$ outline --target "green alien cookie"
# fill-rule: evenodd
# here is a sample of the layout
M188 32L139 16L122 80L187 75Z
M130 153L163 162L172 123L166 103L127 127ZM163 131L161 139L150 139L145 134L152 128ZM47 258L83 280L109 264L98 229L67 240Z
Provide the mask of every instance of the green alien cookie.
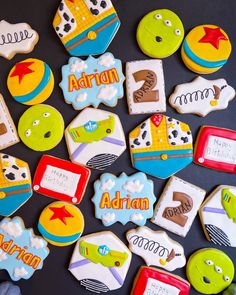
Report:
M137 39L140 49L147 55L151 57L158 58L164 58L169 56L176 52L180 46L183 40L184 36L184 28L182 22L178 16L173 12L167 9L162 9L153 11L144 16L140 22L137 29Z
M46 151L51 149L55 147L61 140L63 136L64 128L64 122L62 117L60 113L54 108L48 105L43 104L39 104L31 107L24 112L19 121L18 128L18 132L21 139L24 144L33 150L38 151Z
M187 265L187 276L189 281L194 288L199 292L206 294L217 294L221 292L230 285L234 277L234 267L233 263L229 257L223 252L219 250L212 248L207 248L196 251L189 259Z

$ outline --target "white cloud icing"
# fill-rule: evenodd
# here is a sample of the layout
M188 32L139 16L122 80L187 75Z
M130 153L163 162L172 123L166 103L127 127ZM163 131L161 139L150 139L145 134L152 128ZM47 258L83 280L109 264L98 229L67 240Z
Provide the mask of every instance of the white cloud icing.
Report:
M0 250L0 262L6 260L7 258L6 254L1 248Z
M44 242L42 238L36 238L38 237L32 238L34 237L30 238L31 247L35 248L36 249L40 249L44 247Z
M116 95L118 91L115 87L109 85L105 85L107 86L101 88L97 96L97 98L104 100L110 100Z
M102 66L109 67L115 64L115 60L113 56L109 54L104 54L106 55L102 55L99 59L98 64Z
M21 236L21 235L23 231L21 225L19 223L15 223L10 221L8 222L6 222L1 225L1 229L8 234L8 235L13 237L16 238L20 236Z
M83 71L83 70L87 69L88 66L87 65L85 62L86 61L81 60L81 61L76 60L73 63L72 65L71 63L70 70L73 74L74 73L78 72L78 73Z
M15 268L14 272L14 276L17 278L18 277L23 277L27 275L28 273L24 267L20 267L22 268Z
M128 181L123 185L123 189L124 189L129 192L132 193L137 193L141 192L144 186L144 184L140 183L140 180L135 180L133 181Z
M78 95L76 99L76 102L83 102L87 100L87 94L88 93L84 92L79 94Z
M103 214L102 217L101 216L103 222L106 223L110 223L114 221L115 219L115 213L105 213L107 214Z
M115 182L111 179L109 179L107 180L101 184L100 189L104 191L110 190L115 186Z
M141 213L135 213L130 216L130 221L133 221L134 222L143 220L144 218Z

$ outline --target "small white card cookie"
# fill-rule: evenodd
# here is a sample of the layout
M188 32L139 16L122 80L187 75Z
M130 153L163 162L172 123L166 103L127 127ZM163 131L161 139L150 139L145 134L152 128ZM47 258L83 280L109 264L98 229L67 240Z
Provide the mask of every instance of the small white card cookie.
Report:
M126 237L129 243L129 247L132 252L142 257L145 261L148 266L152 265L154 266L161 267L169 271L173 271L184 266L186 262L186 260L183 247L178 243L170 238L168 236L164 231L154 231L145 226L142 226L127 232Z
M173 175L169 180L156 206L155 211L154 217L152 220L152 222L178 235L185 237L187 234L194 220L200 206L205 196L206 192L200 188L177 177Z
M228 103L235 97L235 89L227 84L226 79L208 80L199 76L192 81L193 82L181 84L176 86L174 93L170 96L169 101L172 107L176 109L180 114L191 113L196 114L203 117L209 113L213 111L220 110L224 109L228 107Z
M126 67L126 78L127 96L129 111L130 114L153 113L166 111L166 101L163 69L161 60L154 59L150 60L143 60L139 61L127 62Z
M11 24L4 20L0 21L0 55L9 60L13 58L17 53L28 53L32 51L37 43L39 38L38 33L30 27L27 23L23 23Z

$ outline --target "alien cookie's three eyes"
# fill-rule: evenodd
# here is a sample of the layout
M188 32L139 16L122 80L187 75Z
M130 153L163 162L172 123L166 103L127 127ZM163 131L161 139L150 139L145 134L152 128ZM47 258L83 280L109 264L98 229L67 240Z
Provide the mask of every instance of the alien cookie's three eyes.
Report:
M172 27L172 22L169 20L163 20L165 25L169 27ZM176 28L174 31L175 35L180 36L181 34L181 33L180 29ZM157 14L153 17L158 20L162 20L162 16L161 14Z
M211 260L205 260L205 263L210 266L213 266L214 265L214 270L218 273L220 274L222 273L222 269L218 266L217 266L213 264L215 263ZM224 275L223 277L224 281L229 282L230 280L230 278L228 276Z
M38 119L37 119L33 121L32 125L35 126L39 125L40 124L40 120ZM31 135L31 129L29 129L25 132L25 136L28 137ZM44 114L43 112L43 117L46 118L47 118L51 115L50 114L49 112L45 112Z

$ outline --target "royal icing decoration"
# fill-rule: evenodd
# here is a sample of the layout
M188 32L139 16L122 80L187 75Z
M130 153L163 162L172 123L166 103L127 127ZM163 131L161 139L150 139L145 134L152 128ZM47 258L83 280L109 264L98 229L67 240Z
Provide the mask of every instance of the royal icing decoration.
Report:
M32 193L31 182L31 178L29 168L27 163L14 157L4 154L0 154L0 215L5 216L9 216L12 214L20 207L31 197Z
M209 80L205 79L201 77L196 77L192 82L183 84L176 86L174 93L170 96L169 101L172 107L176 109L179 113L183 114L188 113L193 113L203 117L212 111L224 109L228 107L228 103L235 97L235 92L234 88L228 85L225 79Z
M190 284L185 280L180 277L164 271L154 268L142 266L139 271L136 277L134 285L132 290L131 295L188 295L190 291Z
M66 246L71 244L77 241L83 232L84 226L84 219L82 214L80 210L75 206L71 204L64 202L54 202L45 207L40 216L38 224L38 230L47 241L51 244L57 246Z
M126 73L127 81L126 79L127 96L129 111L130 114L152 113L159 112L166 112L166 101L164 79L163 69L161 60L152 60L147 60L128 62L126 65Z
M65 132L65 136L70 157L72 161L78 164L86 165L87 167L102 170L114 163L117 158L125 151L126 145L124 133L119 117L113 113L108 112L101 110L89 108L86 108L70 123Z
M69 53L74 56L97 55L104 53L119 29L120 21L116 12L110 0L62 0L55 16L53 23L54 29Z
M199 212L202 223L207 239L212 242L220 245L227 246L236 247L236 238L235 234L236 226L236 187L224 185L220 185L213 192L206 200L201 207Z
M46 155L43 155L39 163L36 171L34 176L33 187L34 191L41 194L57 199L71 203L75 204L79 204L82 199L89 180L90 175L90 171L89 169L79 165L77 165L68 161Z
M59 86L62 88L65 100L67 103L72 104L75 109L80 110L90 105L97 108L101 102L102 103L108 106L112 107L116 106L119 98L123 97L123 85L124 77L122 71L122 65L120 60L114 58L114 56L110 53L106 53L97 58L90 56L85 61L75 57L70 58L69 63L62 67L62 80Z
M33 274L37 270L42 268L44 259L48 256L49 250L47 247L47 242L43 238L34 235L33 229L25 229L24 223L22 219L18 217L14 217L13 219L8 218L4 218L0 223L0 269L4 269L7 270L10 276L13 281L17 281L21 279L29 279ZM34 242L35 238L38 241L37 246Z
M128 176L124 173L117 177L109 173L101 174L100 180L97 180L94 185L95 194L92 200L95 205L95 217L101 219L104 226L109 226L117 222L124 224L130 221L140 226L145 224L147 219L153 217L153 205L156 200L153 190L153 182L147 179L146 175L143 173L138 173Z
M143 226L127 232L126 237L129 243L129 249L134 253L142 257L145 261L148 266L152 265L155 266L164 268L169 271L173 271L177 268L181 268L185 265L186 261L183 248L180 244L169 238L167 234L163 231L153 231L145 226Z
M0 56L2 56L7 59L11 59L18 53L28 53L32 51L33 51L35 45L37 44L39 37L36 31L34 30L26 23L11 24L4 20L0 20Z
M234 283L232 283L223 293L223 295L234 295L236 291L236 284Z
M131 157L134 168L156 177L161 178L167 178L185 167L192 162L193 153L192 140L192 135L188 125L175 119L162 115L155 114L151 117L142 123L129 134L129 138Z
M96 293L103 293L117 289L123 285L128 272L132 256L132 254L122 241L110 231L105 231L84 236L78 240L69 266L69 270L80 282L81 286L85 287L88 291Z
M156 206L154 216L152 222L174 233L184 237L186 236L194 220L200 206L205 196L206 192L200 188L179 178L173 175L168 182Z
M217 294L222 292L226 288L230 285L234 277L234 265L230 257L223 252L219 250L212 248L205 248L197 251L191 255L187 263L187 267L186 272L188 279L191 284L199 293L204 294Z
M19 142L18 134L17 133L16 128L10 114L6 104L1 94L0 95L0 150L15 144Z
M211 126L202 126L198 134L197 140L195 144L194 161L197 164L213 169L225 171L225 172L236 173L236 131L217 127Z
M0 294L3 295L22 295L20 288L16 285L15 286L12 282L8 281L7 281L0 283Z

